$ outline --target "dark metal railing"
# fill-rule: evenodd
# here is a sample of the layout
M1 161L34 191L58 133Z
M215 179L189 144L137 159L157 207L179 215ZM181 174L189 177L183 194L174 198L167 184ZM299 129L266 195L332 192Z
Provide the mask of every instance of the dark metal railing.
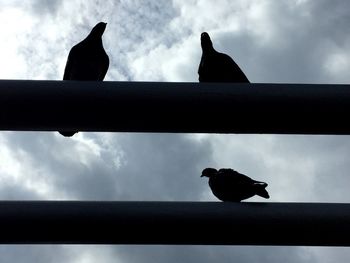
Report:
M350 85L257 84L230 84L123 82L36 81L18 80L0 80L0 130L37 131L77 130L82 131L222 133L323 134L350 134L350 127L346 121L350 113ZM247 203L183 202L84 202L62 201L0 201L0 223L1 227L0 244L174 244L257 245L338 246L350 246L350 204L292 203Z
M1 244L179 244L202 245L268 245L309 246L350 246L350 204L292 203L270 203L178 202L90 202L68 201L1 201L0 206Z
M225 84L213 83L209 84L195 83L108 82L0 80L0 130L44 131L69 130L92 131L129 132L175 132L198 133L260 133L283 134L350 134L350 127L346 121L350 113L350 85L335 85L275 84Z

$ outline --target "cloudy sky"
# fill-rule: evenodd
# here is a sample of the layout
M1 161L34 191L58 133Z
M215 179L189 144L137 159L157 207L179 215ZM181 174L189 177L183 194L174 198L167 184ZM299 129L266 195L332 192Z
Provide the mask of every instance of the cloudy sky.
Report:
M83 39L97 22L104 21L108 23L103 39L105 48L110 57L111 62L106 81L177 81L196 82L198 65L201 54L199 38L201 32L206 31L211 35L215 48L232 56L252 82L291 83L350 83L350 2L346 0L151 0L61 0L0 0L0 79L41 79L58 80L62 79L66 58L71 47ZM69 140L53 132L7 132L0 132L0 199L53 200L149 200L178 201L214 201L206 180L198 177L204 167L231 167L256 179L266 181L273 202L349 202L350 138L346 136L215 135L171 134L79 133ZM180 246L58 246L0 246L0 262L70 262L74 263L109 262L135 263L140 262L277 262L346 262L350 256L350 250L346 248ZM251 201L264 201L257 197Z

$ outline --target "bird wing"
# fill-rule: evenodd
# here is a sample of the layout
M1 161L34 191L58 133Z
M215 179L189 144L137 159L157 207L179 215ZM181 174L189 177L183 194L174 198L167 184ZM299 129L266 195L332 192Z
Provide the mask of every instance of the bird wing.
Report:
M223 168L218 171L218 175L225 177L225 180L229 181L229 180L236 183L238 182L242 184L256 184L263 185L264 187L268 186L268 184L264 182L254 180L249 177L234 170L229 168Z
M98 80L102 81L104 79L109 67L109 58L107 54L105 54L105 56L103 57L105 57L103 62L101 64L101 70L100 75Z
M199 82L204 82L208 81L208 73L206 68L207 66L206 59L203 53L201 59L198 69L198 71L199 79L198 77Z
M244 184L246 183L251 184L257 182L255 181L249 177L234 170L229 168L223 168L218 171L218 175L221 175L226 177L226 180L234 181L234 183L238 183L237 182Z
M222 64L221 68L223 76L230 82L245 83L249 83L248 79L244 73L234 60L228 55L223 53L218 52L218 56Z
M79 68L77 68L77 65L81 56L81 51L82 42L81 42L76 45L72 47L68 55L68 56L64 72L63 80L77 80L74 75L76 75L76 71L79 71Z

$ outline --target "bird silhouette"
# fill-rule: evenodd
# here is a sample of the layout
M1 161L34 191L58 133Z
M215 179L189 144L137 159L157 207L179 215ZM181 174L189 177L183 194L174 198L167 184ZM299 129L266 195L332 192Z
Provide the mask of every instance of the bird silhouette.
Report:
M102 81L107 73L109 65L109 58L107 54L104 49L102 41L102 36L106 28L107 23L99 22L91 31L87 37L79 43L72 47L69 53L64 73L63 80L97 81ZM74 135L78 131L59 131L59 133L66 137L70 137Z
M204 31L201 35L201 39L202 55L198 70L199 78L199 82L226 82L245 83L249 83L249 80L240 68L231 57L226 54L218 52L214 49L212 42L208 33Z
M205 168L202 172L201 177L209 177L209 185L214 195L219 199L223 201L238 202L245 199L249 198L255 195L258 195L264 198L268 199L269 195L265 188L269 185L263 182L256 181L232 169L226 168L218 170L213 168Z

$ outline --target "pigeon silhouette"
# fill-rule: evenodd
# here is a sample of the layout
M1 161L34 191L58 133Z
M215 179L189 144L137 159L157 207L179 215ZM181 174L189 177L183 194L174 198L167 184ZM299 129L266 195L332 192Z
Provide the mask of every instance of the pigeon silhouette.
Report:
M201 39L202 55L198 70L199 78L199 82L226 82L245 83L249 83L249 80L243 72L230 56L226 54L218 52L214 48L212 42L208 33L204 31L201 35Z
M79 43L72 47L69 53L64 73L63 80L97 81L102 81L106 75L109 65L109 58L103 47L102 36L105 30L107 23L101 22L94 27L86 38ZM60 131L59 133L66 137L70 137L74 135L78 131Z
M236 202L249 198L255 195L258 195L264 198L268 199L269 195L265 188L269 185L263 182L256 181L232 169L227 168L223 169L217 170L213 168L205 168L202 172L201 177L209 177L209 185L214 195L219 199L223 201Z

